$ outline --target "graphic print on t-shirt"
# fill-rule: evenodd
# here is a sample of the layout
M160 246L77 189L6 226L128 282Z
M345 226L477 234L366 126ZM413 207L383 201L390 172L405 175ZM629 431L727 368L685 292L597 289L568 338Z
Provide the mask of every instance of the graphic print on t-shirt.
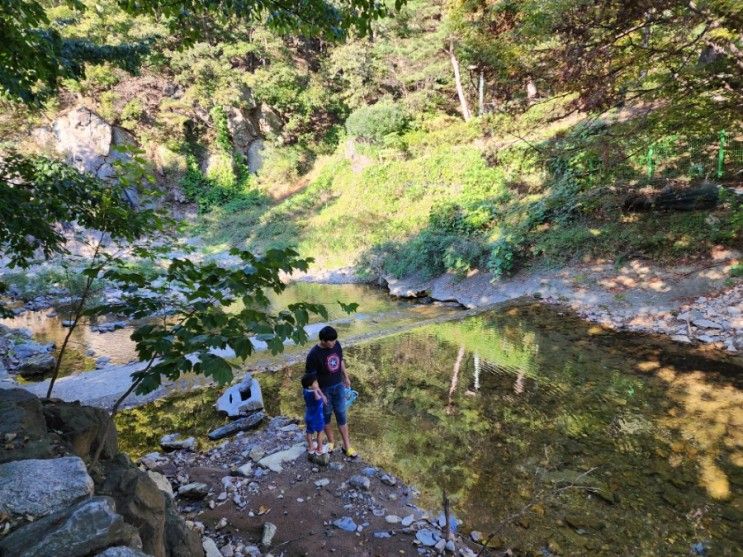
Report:
M335 353L331 353L326 360L326 367L330 373L335 373L339 371L340 367L340 359L339 355Z

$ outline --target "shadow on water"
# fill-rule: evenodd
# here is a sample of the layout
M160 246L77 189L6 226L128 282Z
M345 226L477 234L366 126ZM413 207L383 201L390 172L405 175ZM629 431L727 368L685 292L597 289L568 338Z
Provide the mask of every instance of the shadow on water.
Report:
M445 488L466 528L494 534L491 542L527 554L548 546L553 553L569 555L687 555L693 543L704 543L713 555L736 555L743 542L743 393L740 388L742 363L646 336L611 333L545 306L525 305L431 326L347 349L347 360L359 397L350 412L352 436L367 460L395 473L421 491L422 506L435 509ZM268 413L300 417L303 412L298 386L303 366L292 366L278 373L261 376ZM201 396L201 409L211 408L216 392ZM190 407L183 412L207 416ZM172 415L178 407L169 406L165 412Z

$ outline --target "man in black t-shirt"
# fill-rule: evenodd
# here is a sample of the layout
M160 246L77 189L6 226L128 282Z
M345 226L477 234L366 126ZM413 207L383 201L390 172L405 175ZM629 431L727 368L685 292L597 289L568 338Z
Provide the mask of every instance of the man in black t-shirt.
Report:
M346 388L350 388L350 379L346 369L341 346L337 339L337 331L329 325L319 331L319 342L310 351L306 360L306 373L311 373L317 375L319 385L328 402L324 405L325 421L324 431L328 440L328 450L332 451L334 447L334 436L330 426L331 417L334 413L342 439L344 455L354 458L358 456L357 452L350 444L346 412Z

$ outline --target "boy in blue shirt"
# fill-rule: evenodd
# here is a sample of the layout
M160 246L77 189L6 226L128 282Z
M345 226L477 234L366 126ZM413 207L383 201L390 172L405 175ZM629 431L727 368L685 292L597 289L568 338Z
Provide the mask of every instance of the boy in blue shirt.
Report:
M311 462L323 460L323 446L321 436L325 426L324 413L324 405L327 404L327 399L320 389L316 374L306 373L302 378L303 395L305 403L305 412L306 436L308 447L308 458Z

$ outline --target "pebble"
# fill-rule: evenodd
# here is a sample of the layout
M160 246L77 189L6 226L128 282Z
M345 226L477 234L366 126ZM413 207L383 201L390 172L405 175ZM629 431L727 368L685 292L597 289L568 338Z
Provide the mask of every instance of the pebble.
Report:
M355 475L349 479L349 483L352 487L366 491L370 489L371 484L369 478L364 476L359 475Z
M178 496L189 499L202 499L206 497L209 491L209 488L207 484L198 482L194 482L181 486L178 490Z
M393 477L387 474L385 474L381 476L380 481L385 484L389 486L394 486L397 484L397 480Z
M374 532L374 537L380 539L386 539L391 537L390 533L386 531L377 531L379 532Z
M332 522L334 526L347 532L355 532L357 528L356 523L349 517L343 517Z
M267 522L263 524L263 529L261 543L265 548L270 547L277 530L277 526L271 522Z
M415 515L411 514L401 519L401 524L403 527L407 527L411 525L414 521L414 516Z
M473 542L478 543L483 539L482 533L480 531L474 530L470 532L470 537Z
M329 485L330 481L330 480L326 478L322 478L314 482L314 485L319 488L325 487L325 486Z
M401 518L399 516L390 514L390 515L385 516L385 521L390 524L397 524L401 522Z

